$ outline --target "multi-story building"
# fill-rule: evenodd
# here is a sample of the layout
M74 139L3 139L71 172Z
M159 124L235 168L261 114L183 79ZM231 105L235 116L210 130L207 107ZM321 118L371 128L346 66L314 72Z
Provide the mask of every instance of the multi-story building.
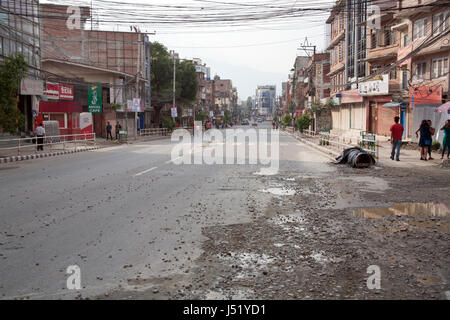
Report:
M40 27L39 4L39 0L17 0L13 1L0 1L0 61L6 57L15 56L21 53L28 65L28 72L22 82L20 91L18 107L24 116L25 122L25 132L29 134L33 129L33 116L36 112L36 106L43 91L44 85L41 79L41 51L40 36L41 32Z
M306 108L312 108L314 106L326 104L330 97L330 79L328 76L330 69L329 53L318 53L311 56L308 66L307 71L308 78L304 93L306 100ZM312 129L322 131L331 129L331 110L327 109L320 110L312 109L314 120L312 124Z
M232 106L233 90L232 81L228 79L220 79L220 77L216 75L212 81L213 90L214 108L215 113L218 114L226 110L231 111Z
M441 127L448 116L434 112L435 108L450 99L450 75L449 71L450 49L450 0L404 0L396 2L400 10L395 15L397 23L393 28L398 34L398 40L401 50L398 58L404 57L407 53L413 52L412 57L404 62L401 71L401 77L400 86L408 97L409 106L408 110L410 123L408 133L412 140L416 141L415 131L419 128L422 119L432 119L434 128ZM442 142L442 132L437 131L434 138Z
M63 5L42 4L42 46L46 48L42 55L42 68L49 74L48 78L49 82L63 82L74 85L74 103L81 104L81 111L88 112L88 86L93 83L100 82L103 90L102 109L99 113L94 113L94 130L99 135L106 135L105 128L108 121L114 124L118 122L129 132L129 136L134 136L139 129L150 125L151 112L150 89L150 44L148 36L136 30L132 32L122 32L91 30L85 28L86 21L91 17L90 7L81 7L81 16L80 27L70 27L67 22L69 18L67 11L68 7ZM66 101L54 101L42 105L47 108L46 113L49 117L61 117L56 110L63 114L65 109L72 108ZM119 104L123 106L120 110L111 110L111 104Z
M309 56L297 56L294 64L294 68L291 69L291 73L289 76L288 94L288 98L287 105L292 107L292 118L293 124L296 117L302 114L306 106L306 101L305 95L306 89L308 85L308 72Z
M203 64L201 59L195 57L193 60L194 67L195 66L198 78L198 90L197 94L198 106L198 110L201 110L207 112L212 108L212 93L210 79L210 68L207 67L206 64Z
M258 85L255 93L256 105L258 109L258 114L265 116L271 115L273 112L275 107L276 87L275 85L264 85L259 87Z
M308 81L306 89L305 94L308 100L307 103L307 107L310 107L313 101L323 103L330 97L330 79L328 75L330 68L329 53L317 53L312 56L309 61L308 66L307 72L308 76Z
M365 25L367 10L367 1L357 0L339 0L333 8L327 22L331 28L330 44L327 49L330 51L330 71L328 75L331 81L331 96L335 102L335 106L332 110L332 133L359 136L361 131L366 130L366 109L364 104L363 97L358 94L358 81L366 75L366 25Z

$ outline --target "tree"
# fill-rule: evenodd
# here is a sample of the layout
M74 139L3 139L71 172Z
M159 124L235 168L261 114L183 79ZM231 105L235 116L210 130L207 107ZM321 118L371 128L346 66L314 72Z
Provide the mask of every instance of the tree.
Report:
M203 111L198 111L196 114L195 119L196 121L200 121L204 122L207 118L207 113Z
M171 132L174 129L175 125L176 125L174 120L171 117L165 116L162 119L162 123L163 127L169 129Z
M282 120L282 124L287 127L288 126L290 126L292 121L290 114L287 113L283 115Z
M304 130L308 129L312 122L312 118L307 114L305 114L296 119L296 124L299 131L303 133Z
M0 126L3 130L5 132L12 134L17 134L18 130L24 130L24 117L17 107L18 99L18 88L19 90L21 80L24 76L28 68L27 64L21 54L15 57L6 57L0 68Z
M160 111L164 105L173 101L173 60L165 46L157 42L151 43L151 77L152 99L152 104L155 109L155 122L159 123ZM175 96L177 103L187 105L193 104L196 100L198 87L198 80L195 68L190 61L176 62L176 91Z
M182 61L181 63L177 63L176 70L176 98L179 103L183 105L189 105L197 101L198 83L198 79L195 67L190 61Z
M166 104L171 102L173 98L173 62L165 46L157 42L151 42L151 78L152 100L152 104L155 109L155 122L159 124L160 115L160 111L164 106Z

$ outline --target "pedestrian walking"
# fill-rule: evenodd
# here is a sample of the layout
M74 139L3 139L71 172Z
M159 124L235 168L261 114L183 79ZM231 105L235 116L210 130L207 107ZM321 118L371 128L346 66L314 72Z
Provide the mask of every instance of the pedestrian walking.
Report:
M122 128L119 122L117 122L115 128L115 136L116 140L120 140L119 139L120 132Z
M431 141L432 137L431 134L430 127L427 120L423 120L421 124L419 129L416 132L416 137L419 137L418 134L420 131L420 136L419 143L421 160L427 161L427 150L429 145L431 145Z
M442 154L441 159L445 158L444 157L445 151L447 148L447 159L450 159L450 119L448 120L447 120L445 124L445 125L440 129L444 131L444 135L442 147Z
M40 123L36 129L37 143L37 151L41 150L41 151L45 150L43 148L44 141L44 137L46 133L42 123Z
M111 142L113 140L112 135L112 124L111 126L110 122L107 122L106 130L107 132L107 136L106 140L108 140L108 138L111 138Z
M432 158L432 156L431 152L432 152L431 148L433 141L432 137L434 136L435 132L435 128L432 127L432 122L431 120L427 120L427 122L430 128L431 140L430 146L429 144L428 147L428 153L429 157L428 160L434 160L434 158Z
M404 130L404 127L399 123L400 119L397 115L394 119L395 124L394 122L390 129L391 133L391 142L392 146L391 159L393 161L395 156L396 161L400 161L399 158L401 145L402 143L402 138Z

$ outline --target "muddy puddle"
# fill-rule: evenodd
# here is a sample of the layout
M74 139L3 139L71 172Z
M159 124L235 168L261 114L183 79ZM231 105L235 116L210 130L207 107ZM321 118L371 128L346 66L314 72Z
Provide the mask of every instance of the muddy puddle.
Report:
M377 232L389 233L393 233L417 230L446 233L450 233L450 222L440 219L450 216L450 203L398 203L393 206L385 208L362 208L354 210L350 213L354 216L369 219L380 219L392 216L401 217L411 217L412 219L405 221L399 220L388 224L384 224L376 228Z
M450 215L450 203L398 203L391 207L373 208L360 208L352 211L351 215L358 217L361 217L369 219L378 219L394 215L397 216L426 217L446 217Z

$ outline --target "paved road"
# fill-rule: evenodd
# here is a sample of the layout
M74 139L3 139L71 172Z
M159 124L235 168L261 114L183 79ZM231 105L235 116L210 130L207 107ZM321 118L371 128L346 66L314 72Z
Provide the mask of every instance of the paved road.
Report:
M172 143L168 139L142 144L108 148L97 151L19 163L0 167L0 297L4 299L19 298L72 298L81 293L82 297L92 297L118 287L131 288L130 279L185 273L201 252L202 227L221 224L231 224L250 221L252 217L247 206L255 201L263 205L270 197L260 191L268 186L263 176L255 174L261 169L261 165L176 165L171 162ZM334 170L326 157L282 133L280 137L280 172L297 172L301 174L327 175ZM66 268L72 265L80 266L83 290L75 291L66 289Z

